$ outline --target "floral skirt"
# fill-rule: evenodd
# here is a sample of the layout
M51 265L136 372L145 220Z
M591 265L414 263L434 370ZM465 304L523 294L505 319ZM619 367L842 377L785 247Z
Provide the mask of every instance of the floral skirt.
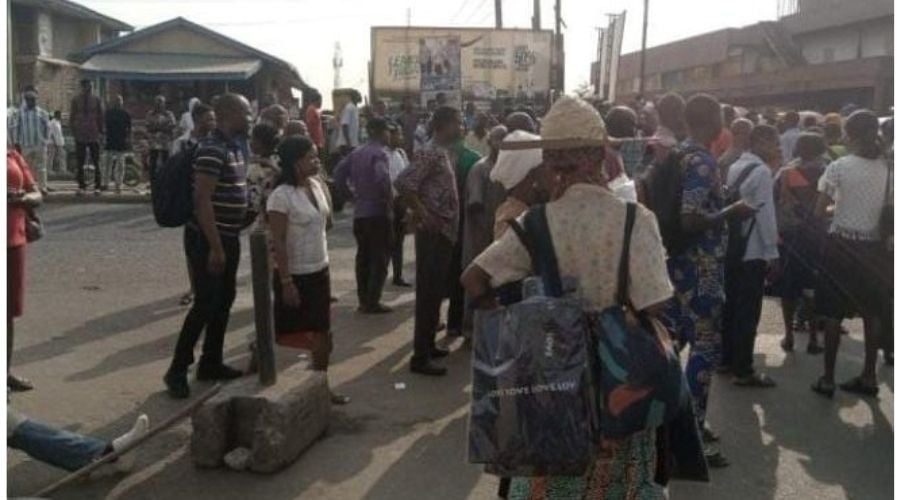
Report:
M645 431L620 440L604 440L595 462L584 476L562 476L523 478L514 478L511 484L509 498L515 500L659 500L665 498L663 487L654 482L656 463L656 454L655 431Z

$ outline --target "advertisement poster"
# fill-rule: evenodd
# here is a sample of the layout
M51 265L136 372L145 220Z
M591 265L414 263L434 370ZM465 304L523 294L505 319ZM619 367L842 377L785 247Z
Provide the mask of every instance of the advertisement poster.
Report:
M376 94L409 94L430 86L433 82L423 82L423 72L428 70L427 55L433 53L427 42L424 49L425 61L421 61L423 51L420 40L433 40L432 46L450 38L457 38L459 51L459 75L462 94L466 99L529 98L546 95L550 89L552 45L552 32L531 30L474 28L372 28L372 87ZM432 56L432 73L435 62Z
M461 86L460 38L455 36L447 36L443 37L424 37L419 39L419 55L418 62L420 77L421 105L426 106L432 101L439 106L444 104L460 108L462 103Z

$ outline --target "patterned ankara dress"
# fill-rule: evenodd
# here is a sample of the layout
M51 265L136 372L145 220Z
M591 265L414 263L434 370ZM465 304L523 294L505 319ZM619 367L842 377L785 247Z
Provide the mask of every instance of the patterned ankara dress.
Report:
M699 427L703 429L712 377L720 361L722 348L722 315L725 298L724 283L724 259L727 240L727 230L723 227L705 231L688 250L680 255L670 257L667 264L672 282L675 288L675 296L666 309L665 315L674 329L681 345L688 343L691 347L686 369L686 375L696 408ZM682 214L711 216L724 208L724 193L717 162L706 149L687 142L685 146L687 154L683 161L683 183Z

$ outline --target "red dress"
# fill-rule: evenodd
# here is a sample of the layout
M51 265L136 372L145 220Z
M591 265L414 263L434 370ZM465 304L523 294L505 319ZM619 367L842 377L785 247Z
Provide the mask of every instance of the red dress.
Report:
M8 206L8 214L7 225L8 229L7 248L8 288L7 292L8 310L8 318L14 318L22 315L24 304L25 258L27 241L26 236L26 210L22 207L16 207ZM26 192L33 190L35 183L33 177L25 159L16 150L8 149L7 156L7 185L8 195Z

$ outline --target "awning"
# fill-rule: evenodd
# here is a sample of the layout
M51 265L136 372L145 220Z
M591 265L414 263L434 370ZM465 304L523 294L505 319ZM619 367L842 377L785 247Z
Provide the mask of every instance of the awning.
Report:
M95 54L80 67L84 71L94 73L98 76L122 80L163 81L212 80L224 81L247 80L259 71L263 62L259 59L187 54L120 53Z

